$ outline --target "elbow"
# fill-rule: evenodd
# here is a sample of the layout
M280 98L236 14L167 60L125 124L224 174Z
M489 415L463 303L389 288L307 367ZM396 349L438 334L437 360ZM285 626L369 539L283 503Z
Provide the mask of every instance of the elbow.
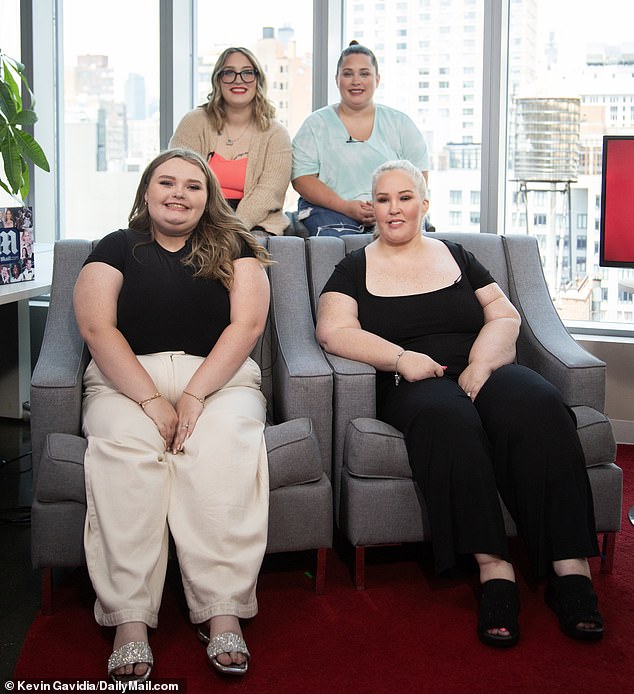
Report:
M522 328L522 319L517 311L515 311L515 315L513 317L513 322L515 326L515 333L516 337L519 337L520 331L521 326Z
M327 343L323 328L320 325L319 321L317 321L315 332L315 336L317 341L322 348L326 350Z
M79 332L81 336L85 343L89 345L95 339L99 332L95 325L90 324L83 321L78 321Z
M317 341L320 346L325 352L332 353L333 348L329 338L328 331L321 327L318 322L316 329L315 334Z
M245 342L249 347L249 352L253 349L264 332L266 327L266 318L255 320L247 324L242 324L240 331Z
M107 332L97 326L92 325L88 325L80 326L80 335L92 353L93 348L105 342L107 338Z

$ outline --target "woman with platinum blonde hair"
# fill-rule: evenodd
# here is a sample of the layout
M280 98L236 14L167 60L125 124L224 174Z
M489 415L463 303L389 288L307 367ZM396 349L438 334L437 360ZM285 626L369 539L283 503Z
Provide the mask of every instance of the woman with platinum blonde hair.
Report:
M372 199L378 234L370 244L349 254L338 264L323 290L318 307L317 337L325 351L370 364L376 369L377 416L404 433L413 477L426 501L437 573L452 569L459 555L473 555L479 568L481 591L477 635L484 644L497 647L513 646L519 640L519 594L508 550L498 491L515 521L537 577L547 578L546 599L568 637L597 641L604 633L586 557L598 555L592 496L574 416L555 387L535 372L515 362L520 316L485 267L461 245L421 233L421 222L429 207L422 174L408 161L390 161L378 167L373 176Z

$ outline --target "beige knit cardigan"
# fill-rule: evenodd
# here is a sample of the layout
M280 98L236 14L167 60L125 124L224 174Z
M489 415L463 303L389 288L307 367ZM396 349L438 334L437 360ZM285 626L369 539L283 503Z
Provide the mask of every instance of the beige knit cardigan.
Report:
M287 131L278 121L272 121L268 131L256 130L251 137L246 174L244 196L237 208L236 213L249 229L259 225L269 233L278 235L282 234L290 222L283 212L284 199L290 182L291 170L291 141ZM177 127L169 143L170 148L180 147L193 150L207 160L208 154L215 151L219 136L218 132L211 126L210 120L203 108L198 107L184 116Z

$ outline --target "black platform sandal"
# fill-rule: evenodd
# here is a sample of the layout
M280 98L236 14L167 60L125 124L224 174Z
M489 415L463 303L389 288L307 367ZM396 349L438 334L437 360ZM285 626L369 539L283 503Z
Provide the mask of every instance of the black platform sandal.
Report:
M547 604L555 613L558 617L561 629L567 636L577 640L598 641L603 637L603 621L598 609L598 598L588 577L576 574L562 576L554 576L549 579L545 593L545 599ZM578 623L592 623L596 626L589 628L579 628Z
M515 646L519 639L519 627L517 618L519 613L519 591L516 583L506 579L492 579L482 584L482 595L479 608L479 617L477 629L479 640L486 645L501 648ZM507 629L508 634L491 634L490 629Z

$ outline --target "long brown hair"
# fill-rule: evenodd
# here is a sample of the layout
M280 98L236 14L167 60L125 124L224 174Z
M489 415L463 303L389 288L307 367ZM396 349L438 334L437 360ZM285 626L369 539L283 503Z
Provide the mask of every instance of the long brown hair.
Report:
M219 279L226 288L230 290L233 279L233 261L241 256L243 242L249 246L258 260L265 266L271 263L269 255L229 206L223 196L216 178L207 164L197 153L189 150L176 148L161 153L150 162L143 173L138 186L132 209L129 216L129 229L149 233L151 243L154 239L153 223L145 201L145 194L156 169L164 163L175 158L183 159L199 168L206 182L207 200L204 211L190 238L192 251L181 261L186 265L195 268L195 276L213 279Z
M239 53L249 60L256 72L256 91L252 106L252 118L258 128L263 131L268 130L275 115L275 107L267 96L267 85L266 76L260 63L251 51L243 47L229 47L220 54L213 69L211 81L211 90L207 97L208 101L200 107L205 108L213 126L219 133L222 129L226 118L220 80L220 73L228 56L234 53Z

